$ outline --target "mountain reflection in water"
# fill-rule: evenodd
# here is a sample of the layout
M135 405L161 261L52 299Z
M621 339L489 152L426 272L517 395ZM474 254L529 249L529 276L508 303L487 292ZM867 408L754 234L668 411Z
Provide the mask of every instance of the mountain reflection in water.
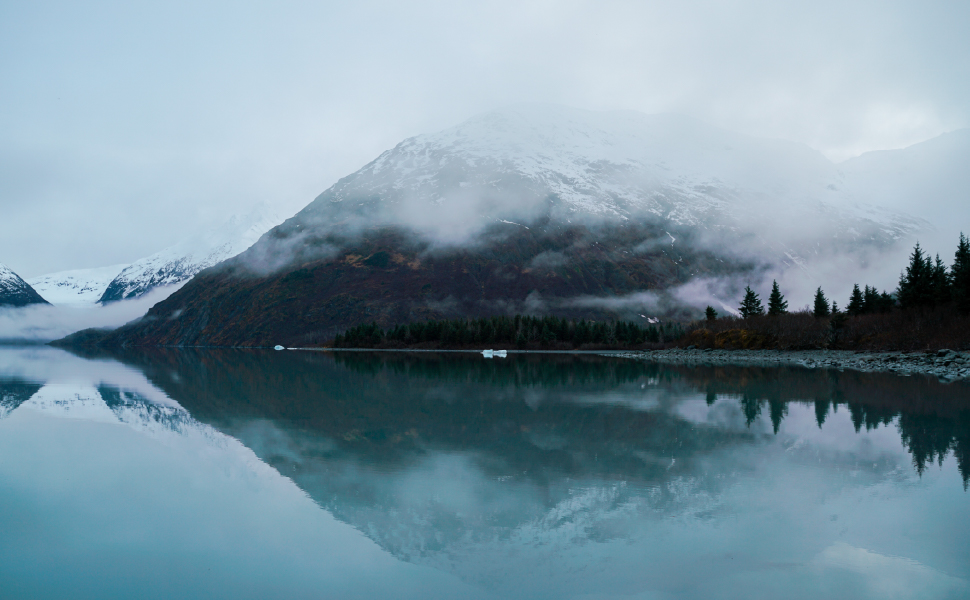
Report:
M893 374L811 370L798 367L681 367L592 355L511 355L509 359L488 361L470 354L336 352L287 355L240 351L154 350L127 355L167 394L188 409L196 418L227 428L241 419L263 419L325 436L344 451L368 456L370 461L395 463L428 445L440 449L484 451L520 471L538 473L553 467L563 475L612 473L619 479L647 480L671 476L670 459L682 461L676 472L689 468L690 456L728 445L751 442L757 437L751 426L764 413L776 434L792 403L811 403L820 429L831 413L847 408L856 432L895 424L918 472L953 453L965 485L970 481L970 384L943 384L931 377L900 377ZM747 428L701 428L668 409L693 394L702 394L708 406L720 399L736 403Z
M914 509L906 490L958 488L945 493L951 514L967 515L966 485L970 476L970 386L917 377L779 367L678 367L604 356L513 354L499 361L468 354L136 349L114 356L178 407L166 406L108 377L100 377L95 392L121 419L184 432L198 424L240 441L262 461L292 481L330 514L360 531L398 559L431 567L500 597L553 597L648 594L642 597L958 597L966 592L967 564L950 551L970 541L968 526L923 520L905 527L948 532L944 540L888 535L863 507L874 495L889 499L869 511L887 519ZM44 382L0 374L0 417L44 397Z

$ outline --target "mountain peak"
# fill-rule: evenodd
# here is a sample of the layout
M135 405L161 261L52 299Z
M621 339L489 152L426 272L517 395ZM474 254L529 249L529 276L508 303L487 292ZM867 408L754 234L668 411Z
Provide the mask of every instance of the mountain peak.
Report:
M18 307L33 304L48 304L48 302L35 291L29 284L13 271L6 266L0 263L0 307L9 306Z
M128 266L126 263L102 267L70 270L38 276L30 279L28 283L44 297L55 305L66 305L91 306L96 304L111 281L123 270Z
M317 230L338 226L342 232L380 225L403 226L445 243L463 243L499 219L523 223L546 215L560 222L622 222L630 219L771 238L769 244L815 244L820 232L840 231L840 235L865 239L897 239L923 226L908 217L873 210L846 190L840 170L822 154L799 143L753 137L724 130L692 118L674 114L648 115L631 111L598 112L551 105L516 105L478 115L443 131L409 138L321 194L296 219Z
M245 215L235 215L219 226L194 237L183 240L172 246L136 262L125 268L109 282L99 300L102 304L115 301L140 297L155 287L173 285L186 281L202 270L234 256L250 247L267 231L282 221L275 211L265 203L261 203Z

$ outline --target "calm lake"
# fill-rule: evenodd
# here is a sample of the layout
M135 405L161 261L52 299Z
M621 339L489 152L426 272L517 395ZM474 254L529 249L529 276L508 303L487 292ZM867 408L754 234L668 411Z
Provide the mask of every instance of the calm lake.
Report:
M0 598L73 598L665 598L970 598L970 385L917 377L791 368L690 368L593 355L514 354L489 360L477 354L158 349L84 357L48 347L0 347Z

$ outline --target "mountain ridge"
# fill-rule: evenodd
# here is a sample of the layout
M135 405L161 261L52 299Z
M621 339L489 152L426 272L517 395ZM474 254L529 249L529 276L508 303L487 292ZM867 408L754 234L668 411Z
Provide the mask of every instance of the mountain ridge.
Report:
M75 269L38 276L26 281L54 305L78 305L83 306L96 304L112 280L129 265L124 263L110 266L82 269Z
M662 309L669 316L712 299L712 292L676 307L663 292L699 277L726 279L728 297L747 282L793 267L808 271L831 258L865 263L929 227L925 221L868 205L846 187L844 174L823 155L801 144L754 138L714 128L688 118L517 106L480 115L442 132L406 139L356 172L336 182L296 215L274 228L241 254L202 272L170 298L154 306L142 321L111 334L112 343L180 345L314 345L365 319L386 326L413 319L544 311L576 318L615 318Z
M35 304L49 304L33 287L8 267L0 262L0 307L20 307Z
M282 221L268 205L262 203L246 215L235 215L227 222L198 236L192 237L135 262L121 270L105 287L97 302L103 304L140 297L156 287L178 284L192 277L200 271L234 256L250 247L268 230Z

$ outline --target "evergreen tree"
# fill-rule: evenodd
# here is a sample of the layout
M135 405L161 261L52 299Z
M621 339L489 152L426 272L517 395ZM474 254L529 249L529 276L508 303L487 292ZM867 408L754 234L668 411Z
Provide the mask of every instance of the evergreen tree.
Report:
M837 303L833 300L831 307L831 314L830 327L831 337L833 341L838 342L847 318L847 314L839 310Z
M830 308L829 303L820 286L815 293L813 315L818 318L830 316Z
M951 287L950 276L945 266L940 257L937 253L931 276L935 303L944 304L951 299Z
M858 285L859 284L855 284L852 291L846 311L848 315L853 316L863 314L865 306L865 299L863 294ZM866 286L867 294L870 288Z
M951 280L953 297L956 302L958 308L963 314L970 313L970 240L961 232L958 248L955 254L954 262L951 268Z
M928 256L924 255L918 242L911 255L909 264L901 276L898 291L898 299L902 309L930 306L935 302L934 276L934 267Z
M768 315L775 316L787 313L788 304L781 293L777 281L773 281L772 290L769 296L768 307Z
M707 321L715 321L717 318L717 311L713 307L709 305L705 311L705 316Z
M895 307L897 302L896 298L884 290L879 296L878 311L881 312L889 312Z
M748 318L752 316L762 315L764 312L764 308L758 295L748 285L745 290L745 296L739 308L742 318Z
M880 299L876 288L866 285L863 294L863 314L868 314L878 312L880 311Z

